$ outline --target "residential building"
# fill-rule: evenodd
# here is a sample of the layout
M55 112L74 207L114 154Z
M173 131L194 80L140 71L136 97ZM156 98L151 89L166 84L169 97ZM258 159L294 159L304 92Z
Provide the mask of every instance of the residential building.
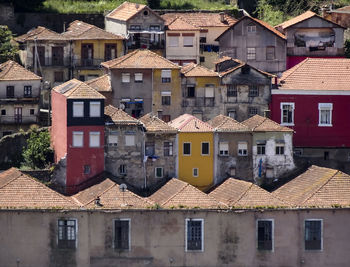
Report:
M105 96L105 106L111 105L112 104L113 96L113 92L111 84L110 77L108 74L104 74L104 75L94 79L84 82L96 90L104 96Z
M269 116L269 107L271 96L272 79L276 77L269 73L260 70L247 63L228 57L224 57L216 62L216 70L220 76L222 89L221 92L221 113L225 114L239 121L242 121L257 114L260 115Z
M264 183L269 183L277 179L283 179L283 176L295 168L293 157L293 130L287 127L279 125L279 124L265 117L256 115L242 122L242 124L247 126L252 132L252 160L253 178L255 182L259 184Z
M213 127L190 114L184 114L169 122L169 125L177 129L178 131L177 143L178 157L176 177L179 179L197 187L203 190L207 189L214 184L214 146Z
M200 28L199 44L200 46L200 64L210 69L214 68L213 62L217 60L218 56L219 48L219 43L215 39L236 22L237 20L233 18L227 14L223 12L207 12L185 11L183 12L172 12L163 14L162 17L165 21L165 25L167 26L171 23L177 18L180 18L197 27Z
M105 16L105 25L106 31L124 36L127 40L127 44L126 47L128 52L134 49L148 49L157 51L160 55L164 55L163 51L164 47L164 19L161 17L147 6L139 3L124 2L119 6Z
M66 31L62 35L72 43L72 54L71 58L72 76L82 81L93 79L100 76L104 73L100 68L100 64L105 61L111 60L124 55L124 43L125 37L120 35L108 32L93 25L77 20L70 23Z
M202 66L192 63L191 63L181 68L181 82L183 99L182 100L182 112L191 114L204 121L211 119L221 111L222 102L220 92L220 81L219 74Z
M286 36L265 22L249 16L244 16L235 23L218 37L215 39L219 42L220 52L220 56L228 56L243 61L256 68L276 75L281 75L282 72L286 70Z
M73 193L78 191L81 186L92 178L98 175L104 171L104 141L105 137L104 122L104 101L105 97L83 82L73 79L52 89L52 116L51 139L53 148L55 152L54 159L55 163L59 166L55 173L55 178L56 182L64 187L67 193Z
M168 60L149 50L136 50L124 56L101 64L109 74L113 93L112 104L121 108L130 115L137 118L151 112L158 115L158 117L167 122L172 118L181 114L181 91L180 67Z
M324 10L323 14L322 14L325 19L330 20L337 24L341 25L346 28L350 28L350 5L336 9L332 9L332 6L330 6L330 10Z
M14 133L20 130L28 130L31 125L39 123L39 103L41 87L41 77L30 71L13 61L10 60L0 65L0 138L6 135Z
M274 27L286 36L287 44L287 69L291 68L308 57L344 57L344 51L343 47L344 41L344 27L336 23L322 17L311 11L308 11L281 24Z
M347 172L350 171L347 167L350 156L350 135L349 120L346 114L348 109L348 105L350 90L348 79L350 72L350 59L334 59L308 58L284 73L280 80L278 89L272 90L271 114L271 118L282 125L287 126L293 129L295 133L294 140L295 153L300 156L305 157L312 162L320 165L337 167Z

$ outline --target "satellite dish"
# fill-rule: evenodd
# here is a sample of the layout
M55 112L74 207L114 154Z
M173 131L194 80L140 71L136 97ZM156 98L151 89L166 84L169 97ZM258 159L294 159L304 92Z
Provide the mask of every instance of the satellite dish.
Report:
M125 104L121 103L120 102L119 108L123 110L125 110Z
M127 188L127 185L123 183L119 185L119 188L120 192L125 192Z

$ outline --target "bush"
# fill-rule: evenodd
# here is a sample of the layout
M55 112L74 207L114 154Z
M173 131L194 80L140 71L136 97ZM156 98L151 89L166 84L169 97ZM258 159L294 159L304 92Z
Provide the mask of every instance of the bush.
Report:
M345 42L344 47L344 51L345 57L350 58L350 39L347 39Z

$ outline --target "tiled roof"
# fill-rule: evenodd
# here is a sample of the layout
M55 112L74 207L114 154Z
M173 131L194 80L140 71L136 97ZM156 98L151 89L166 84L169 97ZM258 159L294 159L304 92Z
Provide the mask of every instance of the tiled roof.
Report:
M345 13L350 13L350 5L347 6L346 6L333 10L327 11L327 13L334 13L332 12L336 13L338 12Z
M115 19L122 21L126 21L128 20L137 14L146 7L146 5L135 3L127 2L125 2L123 3L108 14L107 13L106 18L110 18Z
M306 58L306 59L283 73L279 81L279 89L294 90L323 90L327 91L332 90L350 90L350 59L342 58Z
M220 58L213 62L216 64L217 64L227 61L232 60L236 60L232 58L227 56L224 56Z
M178 179L173 178L149 197L152 201L164 208L214 208L225 207L225 205L219 202L212 197L204 193L198 189L191 185Z
M177 129L181 132L213 132L213 128L207 123L204 122L190 114L184 114L169 122L168 124L173 127Z
M84 82L99 92L112 92L110 77L108 74L106 74L100 77Z
M265 117L263 117L259 115L255 115L241 123L245 125L254 132L293 132L293 130L287 127L283 126L282 126L274 121Z
M176 133L177 131L176 129L170 126L165 122L157 117L152 115L150 112L139 119L144 125L148 133L149 132L155 132L172 133Z
M215 131L224 132L237 132L237 131L241 132L245 132L245 131L249 132L250 130L247 126L237 121L230 117L220 114L215 117L207 122L207 123L213 127Z
M289 205L273 195L267 191L252 183L236 179L229 178L222 184L212 191L209 195L218 200L226 204L230 207L245 208L268 207L285 207Z
M224 22L221 22L221 17L220 13L214 13L192 12L187 12L181 13L175 12L177 13L167 13L161 16L164 20L165 18L165 24L168 25L174 20L179 17L184 19L193 25L194 25L198 27L227 27L233 25L237 20L226 14L224 14Z
M63 36L72 40L87 40L91 39L110 40L122 40L126 38L123 36L111 33L104 30L93 25L77 20L76 20L69 24L69 26L66 32L62 33Z
M140 121L132 117L122 110L115 107L111 105L107 105L109 106L106 106L104 112L105 112L106 120L115 124L130 125L137 125L141 124Z
M199 27L195 26L192 24L188 22L180 17L176 18L168 25L168 30L179 31L199 31L200 29Z
M130 68L141 69L139 68L146 69L180 69L180 67L167 59L149 50L136 50L123 56L100 64L104 67L112 69L121 69Z
M186 77L219 77L218 73L208 69L203 66L193 63L191 63L186 65L181 68L181 73Z
M0 208L17 208L33 209L37 208L48 209L52 208L57 209L79 208L76 204L68 198L56 192L15 168L12 168L0 174Z
M155 204L148 199L139 196L133 193L127 189L123 192L119 189L119 185L108 178L103 181L88 188L72 196L72 200L73 199L83 207L90 209L145 209L153 206ZM99 198L99 204L95 203L97 198Z
M76 99L105 99L105 97L90 86L83 82L76 79L72 79L72 80L66 82L53 88L52 90L53 90L67 97L67 98Z
M338 205L341 206L350 206L350 177L349 175L337 170L315 166L311 166L307 171L292 180L273 192L274 195L289 202L296 206L313 207L333 207Z
M37 40L64 40L68 39L64 36L58 33L44 27L40 26L37 26L39 27L33 29L22 35L15 38L16 41L20 42L24 42L29 40L32 41L36 39Z
M0 65L0 81L12 81L16 80L20 81L37 80L41 80L41 77L38 76L34 73L26 69L17 63L11 60L8 60Z

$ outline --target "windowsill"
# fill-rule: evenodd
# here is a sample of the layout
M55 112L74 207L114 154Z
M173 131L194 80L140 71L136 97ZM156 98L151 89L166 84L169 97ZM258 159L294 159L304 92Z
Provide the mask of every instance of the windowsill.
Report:
M279 125L284 126L295 126L295 124L293 123L282 123Z
M318 127L333 127L333 125L331 124L318 124Z
M183 156L191 156L191 154L183 154Z
M228 154L226 155L218 154L218 156L224 157L228 157L229 155Z
M136 83L143 83L143 81L133 81Z
M189 46L185 46L185 45L182 47L193 47L193 45Z
M124 82L122 81L123 84L129 83L131 82Z

